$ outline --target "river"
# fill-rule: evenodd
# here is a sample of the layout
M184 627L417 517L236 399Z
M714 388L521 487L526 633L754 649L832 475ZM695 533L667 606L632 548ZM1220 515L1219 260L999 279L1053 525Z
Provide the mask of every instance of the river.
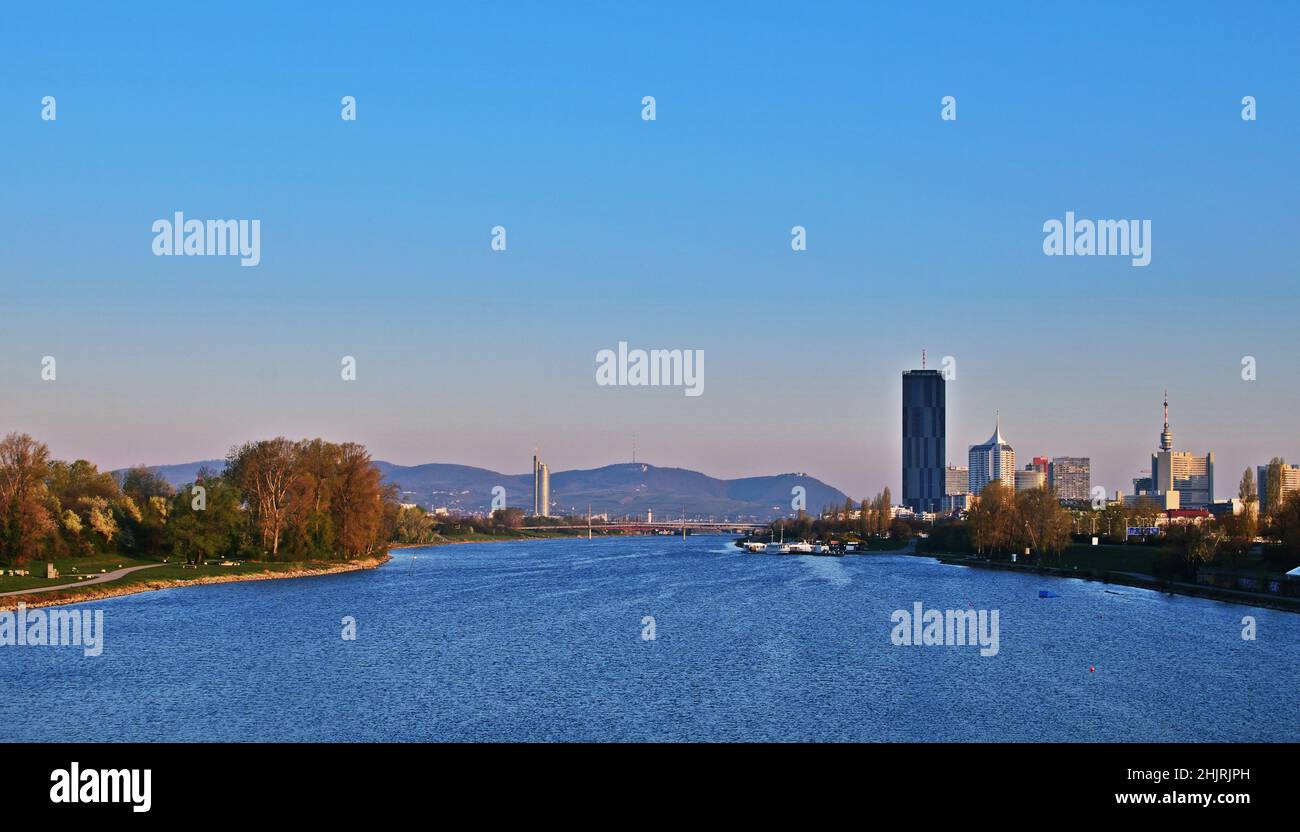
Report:
M672 740L1057 741L1299 741L1300 615L1098 583L944 565L930 559L886 554L831 557L744 555L723 537L638 537L479 544L400 550L380 569L312 578L176 588L78 605L104 611L104 651L88 658L79 647L0 647L0 739L7 741L400 741L409 740L598 741ZM924 608L998 611L997 655L982 655L978 646L895 646L891 613ZM1255 640L1241 638L1247 615L1255 619ZM355 619L355 641L342 638L346 616Z

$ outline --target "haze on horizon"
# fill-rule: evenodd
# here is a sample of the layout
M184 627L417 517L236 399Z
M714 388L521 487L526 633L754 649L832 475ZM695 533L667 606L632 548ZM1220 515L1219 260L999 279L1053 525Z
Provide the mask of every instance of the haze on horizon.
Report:
M88 458L104 468L213 459L244 440L279 435L358 441L390 463L452 462L519 474L537 447L554 470L599 467L636 459L725 478L804 471L858 498L900 485L900 372L953 355L958 375L948 388L948 460L964 466L968 446L990 436L996 410L1017 456L1091 456L1094 483L1127 492L1159 441L1161 393L1168 388L1175 448L1216 454L1216 497L1234 496L1241 471L1279 455L1298 461L1294 196L1300 185L1299 11L1293 7L1161 9L1102 3L1088 7L1117 26L1068 26L1029 3L990 8L866 9L844 2L813 11L757 3L741 17L703 9L661 17L653 8L417 7L299 13L235 3L216 9L87 9L74 18L37 8L10 9L0 39L0 125L7 142L0 160L0 272L5 298L0 335L0 432L23 430L48 443L57 458ZM594 354L623 340L639 348L702 349L707 357L705 395L685 398L680 388L597 387ZM261 219L261 265L247 269L224 257L152 257L150 224L172 215ZM1146 268L1108 257L1044 257L1041 224L1069 210L1081 217L1151 219L1154 255ZM58 97L58 121L39 120L43 95ZM807 227L808 251L790 251L791 226ZM357 121L338 119L341 96L357 97ZM958 121L939 120L943 95L958 98ZM489 230L506 226L509 250L492 252ZM57 382L39 380L44 355L58 358ZM1259 100L1258 121L1240 120L1242 96ZM357 381L339 380L343 355L357 357ZM657 120L640 120L642 95L656 96ZM1241 358L1258 359L1257 381L1241 381Z

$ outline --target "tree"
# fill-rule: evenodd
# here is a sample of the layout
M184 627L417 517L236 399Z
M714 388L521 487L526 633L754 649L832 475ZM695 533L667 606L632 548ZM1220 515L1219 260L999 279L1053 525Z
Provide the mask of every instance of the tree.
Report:
M204 498L197 508L193 488L183 489L172 497L168 512L169 519L166 528L166 540L172 552L190 562L201 563L210 558L238 554L241 542L243 522L240 491L223 477L208 476L199 483L204 489Z
M38 555L42 544L56 531L54 516L47 503L48 494L45 479L48 473L49 455L48 447L27 434L9 433L0 443L0 551L9 562L21 562Z
M1276 514L1275 523L1277 532L1285 551L1294 556L1300 556L1300 491L1294 491L1288 494Z
M1239 498L1245 503L1255 502L1258 498L1256 479L1249 468L1245 468L1239 486Z
M1049 488L1031 488L1014 495L1019 524L1018 543L1026 543L1033 549L1043 554L1060 554L1069 543L1072 525L1070 513L1061 506L1059 501Z
M296 472L294 443L283 437L246 443L233 449L227 457L227 474L240 490L243 500L247 504L264 549L268 549L272 561L278 558L281 538L289 516L291 490Z
M1173 526L1167 534L1168 542L1181 559L1183 576L1190 578L1194 577L1199 566L1215 559L1222 536L1217 532L1199 524L1188 523Z
M492 521L495 528L515 529L522 525L524 518L522 509L513 507L502 508L495 510L492 514Z
M1128 517L1122 504L1108 505L1102 517L1098 519L1098 531L1103 532L1107 541L1111 543L1125 543L1127 539Z
M176 491L167 480L156 472L142 465L137 465L127 470L122 478L121 487L122 493L129 497L139 505L146 505L153 497L171 498Z
M1282 468L1285 463L1282 457L1274 457L1269 463L1266 469L1265 486L1265 494L1259 495L1262 501L1261 511L1271 516L1282 508Z
M381 532L383 527L383 492L380 474L363 445L346 443L340 446L336 475L332 478L331 511L338 545L345 557L356 557L371 554L377 546L383 543Z
M1013 491L1000 480L996 480L984 486L968 514L967 520L969 537L977 552L1010 551L1018 537L1018 515Z

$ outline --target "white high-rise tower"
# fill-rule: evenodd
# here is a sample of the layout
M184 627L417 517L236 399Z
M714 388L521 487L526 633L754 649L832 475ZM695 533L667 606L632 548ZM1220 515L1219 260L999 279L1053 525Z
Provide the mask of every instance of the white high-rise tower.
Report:
M988 483L1000 478L1007 487L1014 488L1015 480L1015 453L1011 446L1005 441L1000 432L1000 414L997 415L994 435L987 441L979 445L970 445L968 458L969 466L969 491L974 494L979 494Z

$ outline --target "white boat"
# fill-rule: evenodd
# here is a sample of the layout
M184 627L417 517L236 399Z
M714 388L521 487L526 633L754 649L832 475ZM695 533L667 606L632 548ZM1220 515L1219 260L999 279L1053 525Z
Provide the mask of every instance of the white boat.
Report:
M763 542L751 541L744 542L744 548L746 552L755 553L762 553L766 551L769 545Z
M788 549L791 554L809 554L813 553L814 549L813 545L806 541L799 541L799 542L788 544Z

